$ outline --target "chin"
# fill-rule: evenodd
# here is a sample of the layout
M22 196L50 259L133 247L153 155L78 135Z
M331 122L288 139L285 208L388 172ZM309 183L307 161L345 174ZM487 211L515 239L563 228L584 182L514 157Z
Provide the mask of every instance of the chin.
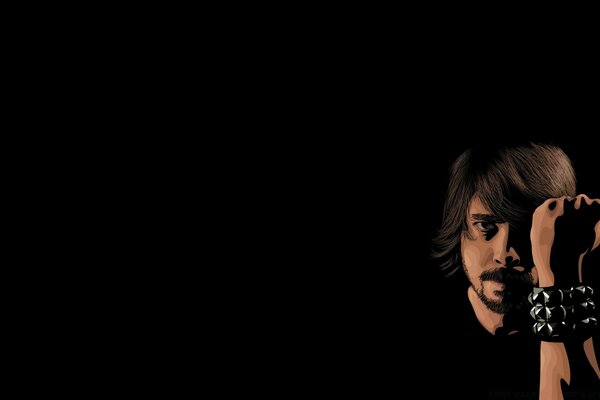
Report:
M523 305L523 301L514 301L517 299L507 299L502 292L495 291L490 297L486 296L485 293L481 293L480 296L481 300L490 311L500 314L504 314L514 312L522 309Z

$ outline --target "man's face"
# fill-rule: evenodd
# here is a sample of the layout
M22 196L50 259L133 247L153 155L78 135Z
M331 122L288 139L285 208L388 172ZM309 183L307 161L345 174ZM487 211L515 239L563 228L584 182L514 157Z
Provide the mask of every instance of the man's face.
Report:
M463 233L461 240L461 252L464 270L473 288L488 309L497 313L505 313L517 309L522 305L533 284L538 280L534 270L532 275L531 250L529 239L529 232L530 222L524 220L519 230L512 229L507 222L502 221L485 207L478 198L474 197L469 206L467 218L468 233Z

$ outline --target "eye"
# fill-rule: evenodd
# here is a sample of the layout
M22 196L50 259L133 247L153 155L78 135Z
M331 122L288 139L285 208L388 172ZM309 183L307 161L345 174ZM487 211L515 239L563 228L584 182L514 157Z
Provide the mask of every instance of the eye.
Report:
M474 225L479 231L487 233L498 229L495 223L488 222L482 221L478 221L480 222L475 222Z

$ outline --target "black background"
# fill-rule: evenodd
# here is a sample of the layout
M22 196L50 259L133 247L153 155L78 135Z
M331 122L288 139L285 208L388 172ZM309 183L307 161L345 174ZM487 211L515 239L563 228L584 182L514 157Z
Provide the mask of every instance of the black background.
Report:
M387 42L385 37L397 39L397 32L379 33L398 24L380 25L375 38L362 29L352 40L327 42L315 59L294 56L292 63L300 68L285 77L277 88L296 99L287 103L278 90L273 95L278 107L261 110L274 124L280 138L293 131L292 146L280 146L280 140L267 140L277 154L271 169L293 164L291 175L280 177L292 187L288 196L276 195L287 208L277 217L287 225L287 216L292 214L291 235L281 238L285 250L281 258L282 270L292 257L292 277L277 289L288 292L288 282L297 283L299 289L291 294L298 306L299 314L282 311L294 321L290 329L294 336L292 361L298 365L296 388L307 388L310 395L361 395L368 397L428 398L428 394L439 394L456 377L440 379L440 355L432 352L431 342L447 341L460 328L451 314L436 315L436 307L445 300L438 294L445 284L428 259L431 239L440 222L448 170L453 160L470 145L485 142L501 144L512 137L561 145L574 162L580 183L579 190L595 196L600 195L593 176L595 151L591 136L598 133L597 105L587 97L596 92L596 75L585 70L595 64L560 54L554 47L546 63L531 63L528 59L540 48L538 43L520 55L485 52L486 46L464 46L465 40L454 40L450 31L429 35L424 27L405 33L400 45ZM559 69L559 60L570 65L569 69ZM456 365L468 361L468 353Z
M413 115L406 127L368 112L367 118L345 115L353 123L352 130L365 133L323 144L324 165L318 170L319 178L315 180L321 201L318 205L319 229L312 233L313 242L324 252L312 255L318 266L310 278L323 294L316 303L310 331L313 338L307 346L317 345L319 363L311 368L331 390L370 395L389 393L403 395L409 386L423 394L443 394L452 381L460 378L460 373L444 374L436 365L448 365L448 360L439 360L446 354L432 353L432 341L439 342L459 335L460 323L450 314L435 314L447 281L429 260L430 242L441 222L442 207L451 163L467 148L484 142L502 145L528 141L558 144L573 161L578 180L578 192L600 197L597 175L597 147L592 143L590 121L552 114L508 117L504 114L478 116L476 120L467 115L423 115L422 123ZM465 354L467 364L471 355ZM458 367L464 360L456 360Z

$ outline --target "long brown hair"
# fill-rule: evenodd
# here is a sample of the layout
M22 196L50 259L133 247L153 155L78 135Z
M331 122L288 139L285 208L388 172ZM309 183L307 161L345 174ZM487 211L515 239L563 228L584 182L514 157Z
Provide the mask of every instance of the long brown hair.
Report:
M447 275L451 275L461 268L460 250L461 235L467 232L467 210L472 197L477 195L483 204L498 217L514 226L518 226L524 219L529 217L535 208L549 197L576 196L576 179L570 159L561 149L553 145L530 143L526 145L496 149L483 147L466 150L451 166L449 184L445 201L441 227L433 241L432 256Z

